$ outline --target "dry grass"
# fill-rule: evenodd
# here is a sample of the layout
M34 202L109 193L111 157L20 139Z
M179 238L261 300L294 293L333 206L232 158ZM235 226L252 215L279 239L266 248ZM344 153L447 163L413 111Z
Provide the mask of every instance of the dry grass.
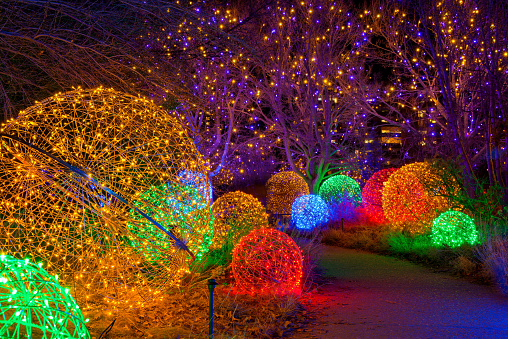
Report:
M503 294L508 295L508 239L498 235L493 235L486 239L486 240L482 245L478 247L477 253L485 268L487 274L492 279Z
M430 267L435 270L462 276L466 276L477 282L484 283L489 280L484 271L485 271L481 261L476 254L474 246L464 245L458 248L437 248L433 246L430 236L426 234L415 236L392 231L386 226L380 226L378 227L360 227L345 229L344 231L336 229L329 229L323 232L323 243L336 246L365 250L386 255L391 255Z
M389 249L388 239L391 233L389 231L388 227L384 226L380 226L376 227L365 227L345 228L345 230L331 228L323 231L322 241L324 244L349 248L362 249L379 253L386 253Z
M176 292L168 296L162 301L149 304L141 309L132 310L128 312L111 313L98 309L84 311L86 317L91 318L88 327L92 336L97 339L108 325L116 318L113 328L104 338L208 338L209 293L207 285L201 285L185 291ZM236 294L226 286L218 286L214 294L214 338L267 338L282 337L303 326L305 311L301 305L301 297L289 296L253 296Z

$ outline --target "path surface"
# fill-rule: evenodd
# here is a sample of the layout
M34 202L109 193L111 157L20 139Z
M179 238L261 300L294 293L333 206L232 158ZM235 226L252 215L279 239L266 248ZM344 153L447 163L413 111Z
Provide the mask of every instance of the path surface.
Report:
M419 339L426 338L508 338L508 298L497 294L491 287L478 285L441 273L435 273L428 269L402 260L348 249L326 246L319 264L325 271L326 276L331 277L331 283L324 286L312 298L312 302L318 311L316 323L310 325L305 332L296 333L291 339L312 338L388 338L392 339L401 338Z

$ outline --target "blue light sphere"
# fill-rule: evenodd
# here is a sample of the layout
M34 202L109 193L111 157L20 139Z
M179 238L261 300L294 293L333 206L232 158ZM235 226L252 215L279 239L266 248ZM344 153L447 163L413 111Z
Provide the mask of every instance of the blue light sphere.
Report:
M298 229L305 230L310 230L316 227L319 227L328 221L329 215L329 211L327 205L323 199L319 196L310 194L311 195L304 195L296 199L293 204L291 210L291 217L294 224Z

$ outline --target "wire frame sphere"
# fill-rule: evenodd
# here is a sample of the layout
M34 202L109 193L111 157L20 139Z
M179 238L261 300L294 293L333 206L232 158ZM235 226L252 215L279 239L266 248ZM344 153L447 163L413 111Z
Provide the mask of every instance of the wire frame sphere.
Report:
M389 221L393 229L405 230L414 234L422 233L430 231L431 222L436 214L447 210L451 208L454 202L440 194L449 194L445 188L445 184L438 170L429 163L418 162L406 165L394 172L385 183L382 193L382 198L384 215ZM452 186L456 185L452 182Z
M300 248L296 244L293 239L286 234L277 230L263 228L258 230L253 231L241 239L239 243L235 246L233 253L232 270L236 286L240 293L255 294L274 294L278 295L293 294L299 294L301 291L301 283L303 263L303 259Z
M316 195L303 195L295 200L292 207L291 216L292 221L297 228L303 230L311 230L316 227L320 227L328 221L329 215L329 211L327 205L322 198Z
M0 250L19 258L31 257L43 261L49 273L58 274L65 284L75 286L74 298L86 300L100 298L112 307L129 307L160 295L161 291L169 285L178 285L182 276L206 239L211 223L209 210L203 207L201 215L181 223L176 227L165 224L164 217L158 222L147 214L162 215L169 207L161 202L170 194L170 184L179 182L178 172L187 171L207 177L206 165L183 127L162 109L146 99L125 94L109 89L99 88L92 90L77 90L53 96L21 112L19 117L2 126L0 130ZM166 238L159 238L146 233L132 232L148 226L159 228ZM158 250L164 261L152 262L142 253L143 249ZM187 204L188 194L171 196L182 204ZM209 206L210 202L207 196L201 196L199 204ZM144 199L151 189L155 199Z
M292 205L295 199L303 195L309 194L309 189L307 184L303 178L296 173L291 171L285 171L274 174L266 183L267 193L267 209L270 213L277 214L281 214L290 215Z
M353 179L347 176L343 175L334 175L323 182L323 183L319 189L319 196L328 204L341 203L347 201L351 202L352 204L356 206L360 204L362 200L361 189L357 182Z
M79 307L67 289L60 286L56 277L49 275L42 267L42 263L36 265L27 260L20 260L8 255L1 254L0 262L0 338L39 338L43 339L56 338L90 338L90 334L85 326L85 321Z
M387 221L384 215L382 204L382 191L384 187L384 184L388 179L398 168L389 168L387 169L383 169L376 172L367 180L365 185L362 191L362 201L364 205L371 220L381 223Z
M213 248L220 248L226 245L234 246L240 239L251 231L263 227L268 224L268 216L265 209L258 199L251 195L240 191L225 193L215 201L212 206L212 212L215 220L214 229Z
M434 246L441 246L445 245L454 248L462 245L465 243L472 245L479 243L479 235L473 219L464 213L459 211L448 210L440 215L440 216L433 221L431 237Z

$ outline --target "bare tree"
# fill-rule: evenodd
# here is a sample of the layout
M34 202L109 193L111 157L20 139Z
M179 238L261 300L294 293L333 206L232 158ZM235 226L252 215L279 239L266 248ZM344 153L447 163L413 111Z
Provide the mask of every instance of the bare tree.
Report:
M185 64L179 61L219 53L230 44L229 34L219 28L219 24L212 25L207 22L211 16L199 2L160 0L143 1L137 0L109 0L105 1L89 0L81 1L5 0L0 2L0 101L4 119L15 116L18 110L57 92L80 86L87 88L103 85L130 93L139 93L155 98L160 102L172 94L183 95L181 85L174 79L185 73ZM191 38L183 48L176 49L168 43L169 37L183 34ZM164 40L159 37L164 32Z

